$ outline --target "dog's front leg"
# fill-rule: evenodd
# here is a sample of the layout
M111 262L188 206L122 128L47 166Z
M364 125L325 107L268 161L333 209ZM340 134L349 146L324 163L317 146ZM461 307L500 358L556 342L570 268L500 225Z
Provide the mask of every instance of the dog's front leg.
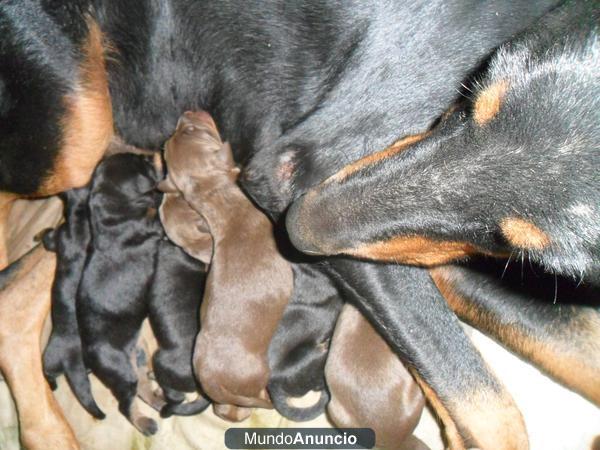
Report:
M430 403L443 423L449 447L453 450L474 447L484 450L523 450L528 448L528 436L522 416L505 387L498 381L462 329L457 318L450 310L425 269L395 265L383 265L344 259L330 260L332 274L337 280L349 299L357 304L395 351L407 362Z
M56 260L55 255L38 246L0 273L0 370L4 376L15 400L20 424L22 445L29 450L77 450L79 446L72 430L66 421L45 380L42 369L40 340L44 322L50 309L50 292L55 270Z
M15 194L1 192L0 195L0 270L4 269L8 264L8 221L13 204L17 197Z
M514 281L503 262L494 264L490 261L487 268L480 264L473 266L447 266L431 269L431 275L451 307L459 317L502 343L515 352L528 359L554 378L600 406L600 311L598 304L600 289L590 286L572 286L561 283L560 293L557 280L551 275L538 274L528 280L519 273ZM522 273L523 268L517 267L517 271ZM534 285L528 287L527 280Z

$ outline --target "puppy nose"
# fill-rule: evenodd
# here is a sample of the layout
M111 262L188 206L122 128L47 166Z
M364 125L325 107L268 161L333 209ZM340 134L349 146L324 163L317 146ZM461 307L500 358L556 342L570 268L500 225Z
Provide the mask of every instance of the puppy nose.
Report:
M200 126L201 125L208 126L214 129L217 129L216 125L213 119L209 113L205 111L185 111L181 116L178 123L177 127L185 126L190 125Z

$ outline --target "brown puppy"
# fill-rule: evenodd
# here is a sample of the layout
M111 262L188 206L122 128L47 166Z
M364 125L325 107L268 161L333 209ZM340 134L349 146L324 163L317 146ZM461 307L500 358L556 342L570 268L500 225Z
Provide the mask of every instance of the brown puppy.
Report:
M72 450L79 449L79 445L60 408L53 396L43 375L41 346L40 342L43 326L50 309L50 293L55 271L56 256L39 245L0 273L0 369L8 384L16 403L21 431L21 439L23 446L29 450Z
M158 187L165 192L159 211L160 218L166 233L170 240L191 256L207 264L211 261L213 244L212 237L209 232L208 225L202 216L192 208L185 200L182 194L171 184L166 180ZM216 415L228 421L237 422L244 420L251 414L252 409L226 404L213 404L213 410Z
M293 278L291 267L279 254L274 238L272 225L268 218L257 210L236 184L239 171L235 166L230 147L222 142L213 119L205 112L195 113L187 112L180 119L175 133L166 144L165 155L170 182L179 189L190 206L205 218L213 239L212 261L207 280L204 299L201 308L201 330L196 341L194 360L196 374L205 392L217 403L249 407L272 407L266 388L270 374L267 357L268 346L292 292Z
M160 219L167 235L172 242L181 248L192 257L205 263L210 265L213 244L208 225L202 216L192 208L185 200L182 194L175 190L168 183L162 182L159 187L164 193L159 211Z
M394 352L358 310L349 304L345 304L338 319L330 347L324 374L332 397L327 409L329 417L340 428L366 427L374 429L376 436L376 447L388 450L401 450L428 448L411 435L418 423L425 403L424 396L413 378Z

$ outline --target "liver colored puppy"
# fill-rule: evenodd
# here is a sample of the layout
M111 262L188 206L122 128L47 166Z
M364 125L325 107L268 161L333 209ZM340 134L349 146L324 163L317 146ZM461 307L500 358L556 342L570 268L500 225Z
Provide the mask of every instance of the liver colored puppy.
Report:
M181 193L171 190L173 189L168 182L159 184L159 188L165 190L159 212L161 222L169 239L189 255L202 262L209 264L211 260L213 242L206 222L202 216L197 212L186 202Z
M423 394L411 375L397 356L358 310L349 304L345 304L338 319L332 340L325 369L325 374L331 397L327 410L332 421L340 428L364 427L371 428L376 432L376 447L392 450L420 448L411 435L419 421L425 403Z
M202 216L187 203L182 194L166 179L159 187L165 191L159 211L159 215L168 238L189 255L209 265L212 255L213 241L208 229L208 225ZM213 404L214 413L225 420L236 422L246 419L251 413L251 409L227 404Z
M166 144L165 157L169 171L168 181L179 189L191 207L202 215L208 224L213 240L212 262L207 279L204 298L201 308L201 331L197 338L194 354L194 368L204 391L216 402L246 407L272 407L266 388L270 374L267 353L270 342L292 292L293 278L290 265L280 256L274 238L272 225L266 216L257 210L236 184L239 171L235 166L229 146L221 141L216 125L208 114L187 112L180 119L175 133Z

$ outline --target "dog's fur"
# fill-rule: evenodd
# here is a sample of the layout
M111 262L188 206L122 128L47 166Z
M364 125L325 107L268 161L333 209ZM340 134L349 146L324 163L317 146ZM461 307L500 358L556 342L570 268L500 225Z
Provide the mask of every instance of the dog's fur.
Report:
M202 216L187 203L183 196L170 181L166 179L159 183L159 187L164 193L163 200L159 209L159 214L167 236L184 251L189 255L200 261L209 264L212 258L213 244L208 225ZM251 413L251 409L227 404L218 404L214 403L213 408L216 415L228 421L238 422L247 418Z
M199 329L199 314L205 279L205 265L188 255L181 249L164 239L158 243L155 271L150 291L149 312L149 320L159 347L153 356L153 369L156 380L162 388L167 404L161 409L161 416L166 417L173 414L182 415L191 415L199 413L208 407L210 402L201 396L196 400L189 402L183 402L185 392L197 392L196 380L193 373L192 356L195 339Z
M478 253L524 256L547 271L600 284L600 128L597 120L600 107L600 8L596 2L573 0L544 17L526 33L500 48L493 57L485 74L474 86L471 101L467 108L458 108L428 137L408 148L389 149L349 166L310 192L292 208L288 221L292 240L301 249L328 254L344 253L366 258L426 265L443 263ZM351 215L352 221L339 220Z
M508 265L505 261L479 258L467 265L438 267L430 270L431 275L452 308L459 317L500 341L513 351L530 360L555 379L581 394L596 404L600 406L600 385L597 381L600 374L600 287L582 284L567 277L558 277L535 270L533 265L516 263ZM521 319L526 311L528 320Z
M83 358L81 340L77 323L76 302L77 291L81 280L91 240L88 203L89 187L85 187L68 191L61 195L64 205L65 222L56 229L44 234L43 243L47 250L57 252L57 267L52 288L52 331L43 355L44 373L52 389L56 388L55 378L61 374L65 375L73 392L84 408L93 416L102 420L105 416L93 399L91 388Z
M97 168L92 181L89 202L92 243L78 291L76 307L86 363L97 377L110 389L119 402L119 409L139 431L145 434L154 434L157 429L156 422L140 413L134 400L137 394L138 382L136 371L132 364L139 330L144 319L148 314L148 298L156 263L157 242L162 238L162 231L157 216L159 193L154 190L158 177L154 167L148 159L136 155L120 154L105 159Z
M327 384L331 394L331 401L327 408L328 415L335 425L342 428L372 428L375 432L377 448L392 450L405 448L405 441L409 438L419 421L425 402L424 396L408 370L385 342L356 308L346 303L337 321L329 352L325 372Z
M11 391L16 403L20 423L21 441L23 446L29 450L78 450L79 446L75 436L62 413L43 376L40 342L45 320L50 310L52 282L56 268L56 259L54 254L46 251L40 244L0 273L0 369Z
M161 182L158 188L164 191L163 199L159 211L159 215L165 231L169 239L189 255L198 260L208 265L212 256L213 247L212 238L207 224L203 217L190 206L179 192L173 187L169 187L169 183Z
M298 421L311 420L323 412L329 400L329 396L324 377L324 370L330 342L337 318L342 308L342 301L337 289L321 271L306 263L297 263L292 266L294 275L294 287L293 294L269 346L269 362L271 373L268 389L273 404L280 414L291 420ZM320 391L319 401L308 407L294 407L290 402L295 398L303 396L311 391Z
M185 199L207 222L213 241L213 252L201 312L201 328L194 351L194 365L196 374L205 393L217 403L248 407L255 406L272 407L266 388L270 374L267 356L268 346L291 295L293 280L290 265L279 254L274 238L272 225L265 215L256 209L235 183L239 171L234 164L230 148L222 143L215 124L208 114L187 112L181 117L175 133L165 145L165 158L168 169L168 178L182 193Z
M426 130L455 99L461 82L497 47L547 11L557 0L514 1L442 0L406 2L379 2L374 6L355 1L305 0L301 2L263 1L122 0L118 2L81 0L57 4L55 0L8 0L0 3L0 143L0 189L29 195L52 192L85 184L103 148L104 136L112 133L102 88L104 74L110 87L114 127L125 141L139 147L157 149L170 134L180 114L187 109L207 109L217 118L225 138L233 144L237 159L245 164L243 186L262 208L278 214L306 190L347 164L402 136ZM416 348L415 335L393 332L400 326L418 326L462 348L463 337L460 328L445 328L442 323L425 320L412 324L381 312L399 303L411 308L405 287L422 272L397 269L394 277L388 267L364 263L352 270L351 288L371 294L381 288L381 296L359 296L363 309L396 351ZM453 358L437 358L433 347L426 358L411 354L417 371L439 392L444 406L461 399L452 388L454 382L440 383L431 375L439 369L447 374L456 369ZM85 163L70 169L78 176L68 181L60 177L59 161L78 161ZM474 390L488 375L482 373L469 389ZM93 108L82 113L79 99ZM104 56L98 50L98 41L105 44ZM489 419L489 428L503 421ZM78 145L90 151L73 152ZM390 284L373 286L385 278ZM96 129L86 132L91 122ZM478 365L468 368L474 374ZM345 272L342 264L335 271Z

